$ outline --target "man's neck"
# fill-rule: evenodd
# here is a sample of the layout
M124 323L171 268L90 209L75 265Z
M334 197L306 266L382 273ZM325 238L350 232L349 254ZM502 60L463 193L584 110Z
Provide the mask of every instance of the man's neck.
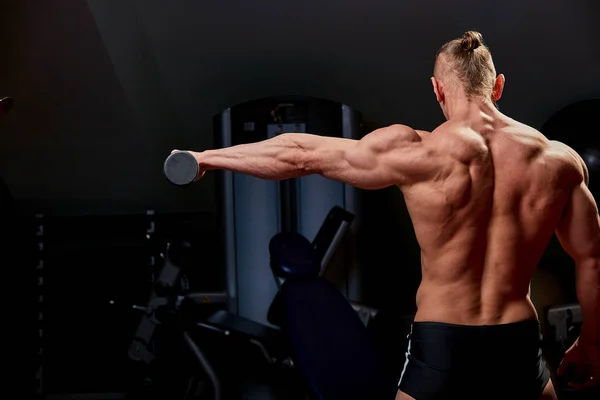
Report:
M491 100L479 98L458 97L453 99L448 99L448 120L470 120L491 119L498 118L501 114Z

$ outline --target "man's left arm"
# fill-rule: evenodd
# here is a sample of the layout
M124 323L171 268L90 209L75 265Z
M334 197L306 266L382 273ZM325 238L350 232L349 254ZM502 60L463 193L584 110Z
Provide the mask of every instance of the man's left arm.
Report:
M421 135L409 127L401 125L394 125L374 131L359 140L328 137L301 133L285 133L264 141L197 153L192 152L199 164L201 170L219 169L232 171L270 180L278 180L316 174L363 189L378 189L394 185L404 186L431 178L437 173L441 165L440 157L432 146L422 140Z

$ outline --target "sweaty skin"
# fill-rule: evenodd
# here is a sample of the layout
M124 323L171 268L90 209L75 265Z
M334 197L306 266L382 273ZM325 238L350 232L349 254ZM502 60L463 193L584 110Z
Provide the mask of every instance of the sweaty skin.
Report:
M461 121L456 119L444 124L422 139L435 149L438 156L447 157L441 178L401 187L421 248L423 278L417 294L417 321L438 321L466 325L488 325L509 323L538 317L529 296L529 284L538 263L555 230L561 227L563 213L574 192L584 192L584 163L564 145L548 140L535 130L508 118L491 109ZM598 234L597 212L590 201L589 208L590 225L595 222ZM596 301L590 305L596 311ZM573 247L575 253L584 251Z

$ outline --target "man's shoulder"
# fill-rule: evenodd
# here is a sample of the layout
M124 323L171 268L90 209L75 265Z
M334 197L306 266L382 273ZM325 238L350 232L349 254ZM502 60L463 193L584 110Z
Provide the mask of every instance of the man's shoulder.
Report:
M436 127L432 132L432 133L452 131L458 129L461 124L458 124L456 121L448 120L441 124Z
M557 140L548 140L548 151L553 154L561 158L566 163L570 165L577 165L583 162L583 161L577 152L571 147L565 143Z
M417 133L416 132L416 130L410 126L402 124L392 124L382 129L384 129L400 134L405 134L409 135Z
M544 160L553 162L558 168L564 172L585 176L587 175L587 170L584 162L580 155L571 147L563 142L546 137L543 133L532 127L523 123L511 119L507 130L512 133L516 133L516 138L523 138L523 143L534 149Z
M374 132L380 134L389 135L390 139L405 141L412 141L410 142L419 141L422 139L420 132L425 132L423 131L418 131L411 127L407 125L399 124L394 124L381 128Z
M439 141L440 140L444 141L449 140L456 140L459 138L465 138L465 133L469 134L472 133L467 124L464 123L464 121L458 121L450 120L443 123L438 126L431 132L430 136L435 139Z
M589 180L589 173L584 160L575 149L564 143L557 140L549 140L549 151L563 163L564 168L572 171L583 177L586 182Z

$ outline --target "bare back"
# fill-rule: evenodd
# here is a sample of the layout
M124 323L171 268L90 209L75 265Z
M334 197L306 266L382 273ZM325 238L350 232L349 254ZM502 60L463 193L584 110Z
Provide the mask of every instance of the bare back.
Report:
M482 116L481 120L467 123L447 122L430 134L424 134L422 139L447 153L454 164L445 175L436 180L402 188L422 252L422 282L417 294L417 321L436 321L469 325L508 323L536 317L536 312L529 298L529 285L536 267L553 234L574 186L579 183L575 159L566 146L550 141L533 129L505 117L494 120Z

